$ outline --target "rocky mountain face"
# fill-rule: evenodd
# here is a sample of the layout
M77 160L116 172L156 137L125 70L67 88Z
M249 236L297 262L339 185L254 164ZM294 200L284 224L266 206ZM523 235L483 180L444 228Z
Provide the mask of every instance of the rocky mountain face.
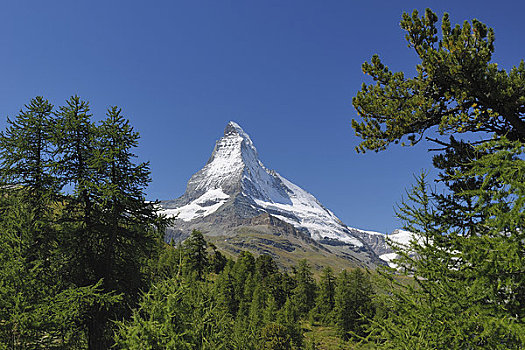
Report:
M193 229L198 229L206 235L207 239L225 251L235 254L242 250L249 250L257 254L265 253L270 254L283 266L294 265L298 259L308 258L313 265L352 266L361 266L372 267L385 263L378 255L391 253L385 242L382 234L350 228L345 225L329 210L324 207L315 197L272 170L267 169L258 158L257 151L250 138L237 123L230 122L226 127L222 138L217 141L213 152L206 165L189 179L185 193L178 199L160 202L164 213L175 218L173 226L167 230L166 239L180 241L187 237Z

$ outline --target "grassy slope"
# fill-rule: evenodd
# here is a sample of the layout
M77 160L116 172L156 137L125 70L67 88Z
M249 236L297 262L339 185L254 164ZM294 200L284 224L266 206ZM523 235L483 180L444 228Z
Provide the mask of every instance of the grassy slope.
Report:
M330 350L349 349L364 350L377 349L374 343L367 343L361 344L354 341L344 341L338 336L334 327L319 325L316 324L312 325L306 321L302 326L305 337L305 343L309 349L315 343L315 349Z
M276 235L250 230L242 230L239 235L231 236L209 236L205 238L214 244L222 251L231 256L236 256L241 250L248 250L257 255L264 254L268 254L272 256L280 267L288 270L297 263L300 259L307 259L312 269L315 273L319 272L323 267L328 266L332 267L336 273L344 269L349 269L354 268L358 265L346 259L337 256L313 245L307 244L299 238L290 236L280 235Z

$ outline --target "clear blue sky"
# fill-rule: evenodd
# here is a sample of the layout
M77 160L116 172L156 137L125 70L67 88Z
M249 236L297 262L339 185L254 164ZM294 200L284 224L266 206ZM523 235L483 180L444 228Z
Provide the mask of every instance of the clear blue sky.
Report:
M354 148L359 142L350 126L351 119L357 117L350 100L365 79L360 70L361 63L377 52L392 69L413 72L416 57L406 46L399 22L402 11L430 7L439 13L450 12L453 23L477 18L496 29L496 62L507 69L525 57L524 3L513 1L268 1L3 1L0 13L0 127L5 127L5 116L12 116L35 95L42 95L58 105L76 93L90 102L96 118L101 119L108 105L119 105L141 135L140 158L151 162L152 182L147 191L149 199L171 199L181 195L190 176L204 165L228 121L235 120L250 134L264 163L313 194L349 226L386 232L399 226L392 209L413 182L413 174L430 168L430 156L423 144L413 148L393 147L382 153L355 154Z

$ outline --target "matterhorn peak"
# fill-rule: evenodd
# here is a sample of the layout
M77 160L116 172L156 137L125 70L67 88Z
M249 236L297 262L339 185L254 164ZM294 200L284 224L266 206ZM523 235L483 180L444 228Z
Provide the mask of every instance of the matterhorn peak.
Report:
M362 241L353 235L350 229L343 224L333 213L325 208L310 194L272 170L267 169L259 159L256 149L249 136L237 123L230 121L224 131L224 135L216 142L213 152L206 165L190 178L185 194L174 201L167 201L164 206L167 215L176 215L177 219L186 222L205 219L221 221L231 209L244 220L265 213L308 233L310 237L317 240L334 239L359 247L363 246Z
M242 146L242 143L244 143L244 146L249 149L250 152L254 152L257 158L257 152L253 143L249 135L242 129L240 125L233 121L230 121L225 128L223 138L216 143L218 144L224 139L232 139L236 141L232 142L227 142L228 146L238 147Z
M231 134L235 133L239 135L243 135L248 136L240 126L240 125L233 121L230 121L227 125L224 131L224 136L227 136Z

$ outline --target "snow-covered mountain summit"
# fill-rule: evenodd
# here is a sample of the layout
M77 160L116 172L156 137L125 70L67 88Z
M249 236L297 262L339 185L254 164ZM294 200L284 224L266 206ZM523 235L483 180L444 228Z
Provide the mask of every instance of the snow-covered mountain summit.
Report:
M191 177L184 195L177 200L164 203L165 213L171 216L176 216L177 220L190 221L213 214L228 202L237 197L237 202L245 206L249 206L249 210L244 210L245 215L251 216L263 213L267 213L303 231L307 231L312 238L316 240L328 239L337 240L359 247L363 246L363 242L330 211L321 205L315 197L272 170L267 169L258 158L257 151L248 134L236 123L231 120L226 127L222 138L217 141L213 152L206 165Z
M207 191L221 189L226 195L232 195L239 191L253 199L274 202L290 203L286 190L275 174L265 168L258 157L257 151L250 138L236 122L229 122L225 129L223 137L217 141L212 154L205 167L192 176L188 183L186 192L189 196L187 200L194 199L190 197L200 196Z
M326 208L312 195L274 171L266 168L259 159L257 151L248 134L236 122L229 122L224 130L224 134L216 143L211 156L205 166L189 179L185 193L175 200L161 202L163 213L174 218L174 223L167 233L167 239L183 239L193 229L199 229L217 244L234 253L242 249L247 249L279 255L275 250L284 250L285 259L289 262L294 259L285 254L296 250L309 251L309 256L317 254L325 261L337 259L351 260L353 265L372 266L383 263L377 255L390 251L375 252L371 245L381 246L379 235L370 240L370 232L347 227L332 212Z

